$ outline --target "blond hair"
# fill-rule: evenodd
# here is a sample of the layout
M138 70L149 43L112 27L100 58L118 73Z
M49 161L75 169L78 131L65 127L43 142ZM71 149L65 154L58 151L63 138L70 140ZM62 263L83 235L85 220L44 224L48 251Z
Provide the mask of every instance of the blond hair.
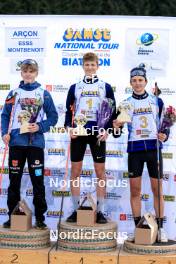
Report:
M83 64L87 61L96 61L96 62L98 66L98 57L95 53L91 52L87 52L89 53L85 53L83 57Z

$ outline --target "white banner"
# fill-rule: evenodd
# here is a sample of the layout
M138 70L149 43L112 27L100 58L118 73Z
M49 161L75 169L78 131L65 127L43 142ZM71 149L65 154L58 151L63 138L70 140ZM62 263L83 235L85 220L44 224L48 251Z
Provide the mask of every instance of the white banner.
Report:
M63 129L65 114L65 102L68 90L70 85L82 79L84 75L82 68L82 55L89 51L95 52L99 57L99 66L98 77L111 84L114 89L117 105L131 94L132 90L129 81L129 73L132 67L136 67L140 63L145 63L147 68L148 76L147 90L151 92L156 80L162 92L161 96L167 106L171 105L175 106L175 95L176 91L175 82L176 60L176 18L165 18L102 16L4 16L0 17L0 66L1 70L0 79L0 113L9 90L17 88L21 78L19 68L20 61L27 58L36 59L39 64L39 74L37 81L41 83L44 89L50 91L58 110L59 118L56 128L51 128L50 132L45 135L46 142L45 155L45 173L46 195L48 207L46 215L46 222L50 228L55 230L61 212L63 220L70 214L73 209L70 193L69 184L64 197L64 211L60 212L61 190L60 184L64 175L68 150L69 138ZM126 151L127 141L127 135L123 135L117 139L110 136L107 143L106 175L109 183L115 182L115 186L108 186L105 208L105 213L107 217L118 222L119 232L132 232L134 228L130 204L130 198L129 181L127 175L127 155ZM173 231L176 227L176 158L175 151L176 143L175 139L176 125L171 130L170 138L164 145L163 153L164 163L164 179L163 183L165 204L165 226L170 238L176 239L176 235ZM148 174L145 167L143 175L142 198L142 211L153 211L153 201ZM2 191L0 197L0 225L7 219L7 202L8 172L7 167L8 157L6 157L5 168L3 179ZM91 182L95 176L92 158L88 147L85 156L81 178L84 183L87 179ZM27 169L26 169L23 176L21 188L21 196L26 199L33 210L32 199L32 188ZM82 195L89 190L96 199L95 186L82 186L81 191ZM1 165L4 149L4 144L0 139L0 163ZM69 178L70 176L70 163L69 165Z

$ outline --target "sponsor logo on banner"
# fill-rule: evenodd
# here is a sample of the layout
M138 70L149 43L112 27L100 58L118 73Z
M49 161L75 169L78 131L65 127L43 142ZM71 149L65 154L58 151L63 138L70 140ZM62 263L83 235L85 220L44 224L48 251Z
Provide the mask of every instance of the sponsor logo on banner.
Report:
M95 28L96 29L88 28L83 28L77 29L71 28L67 28L63 34L62 39L54 44L54 48L62 51L61 62L62 66L78 66L83 64L82 58L82 54L86 51L91 50L98 53L99 61L99 65L104 66L110 66L111 64L110 51L116 51L119 47L119 43L112 42L111 37L111 30L104 28L105 29Z
M106 157L121 157L119 158L123 157L123 153L124 154L122 151L114 150L107 150L106 153Z
M164 201L173 202L175 201L175 196L171 195L163 195Z
M10 90L10 84L0 84L0 90Z
M51 169L44 169L44 176L51 176Z
M176 93L175 89L173 88L161 88L163 87L160 88L162 95L172 95Z
M79 175L82 177L88 177L92 176L93 172L93 170L82 170L81 174Z
M149 33L145 33L143 34L136 40L136 44L139 46L140 46L138 51L138 55L149 55L149 54L154 52L153 48L151 48L152 44L157 41L159 37L158 34L152 33L154 34Z
M119 217L120 221L132 221L133 220L133 216L134 215L130 214L121 213Z
M176 91L173 87L173 89L169 88L161 88L162 95L172 95L176 93Z
M59 177L63 177L65 173L66 172L59 170L61 169L50 169L46 168L44 171L44 175L47 176L51 176L55 177L55 176Z
M48 210L46 214L47 217L59 217L61 214L62 218L64 216L64 212L62 211L63 212L59 211L56 211Z
M144 201L148 201L149 199L149 194L142 194L141 196L141 200Z
M160 87L160 88L162 95L166 95L171 96L175 94L176 92L175 88L168 88L170 87L164 88ZM155 88L151 89L154 90L154 89Z
M119 219L120 217L120 221L126 221L127 219L127 215L125 214L120 214Z
M68 87L67 87L63 85L58 85L60 84L56 85L55 85L50 84L46 85L46 90L50 92L67 92L68 91Z
M71 192L69 191L62 191L52 190L52 196L57 197L61 197L62 195L66 197L67 197L71 196Z
M149 33L145 33L143 34L136 40L136 44L138 45L142 45L147 46L147 47L151 45L159 38L158 34L152 33L154 34Z
M58 148L49 148L48 151L48 155L54 155L65 156L65 149L61 148L62 149Z
M173 153L166 152L168 153L164 152L162 154L163 159L173 159Z
M5 208L0 208L0 215L7 215L8 214L8 210Z
M117 193L111 192L107 192L106 195L106 199L110 199L117 200L121 198L121 195L117 195Z
M14 57L23 56L27 57L31 58L33 56L44 56L46 51L45 49L46 31L46 27L6 27L5 30L5 34L6 52L6 56Z
M169 57L169 29L157 28L147 28L149 29L143 28L131 28L127 30L126 37L126 53L127 59L132 65L132 62L136 64L143 63L148 65L148 61L150 60L150 70L160 71L165 69L165 66Z

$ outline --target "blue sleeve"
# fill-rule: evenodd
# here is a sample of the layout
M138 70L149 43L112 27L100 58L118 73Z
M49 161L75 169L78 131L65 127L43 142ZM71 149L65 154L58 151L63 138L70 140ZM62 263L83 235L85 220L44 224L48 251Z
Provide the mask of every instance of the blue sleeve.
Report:
M106 97L112 99L113 103L112 105L113 109L113 112L111 117L107 124L106 123L105 129L112 128L113 126L113 120L116 119L116 103L113 90L110 84L106 83L105 82L106 96Z
M49 92L45 90L44 93L44 100L43 109L46 114L46 120L44 120L40 122L36 123L39 125L39 131L40 133L44 133L49 131L51 126L55 126L58 120L58 114L56 109L52 98Z
M11 103L7 104L5 103L2 111L1 118L1 133L2 137L9 132L8 131L10 121L10 117L12 109L12 105ZM6 99L12 96L13 95L13 91L10 91L10 92L7 97Z
M161 117L164 106L164 103L162 99L160 98L158 98L158 102L159 112L159 120ZM170 130L168 127L166 130L165 128L164 135L165 133L167 137L164 142L168 140L170 132Z
M162 112L164 105L163 100L160 98L158 98L158 102L159 112L159 120L161 117Z
M71 86L68 92L67 98L66 101L66 108L65 121L64 126L67 127L72 127L72 115L71 106L73 106L75 102L75 90L76 84L75 84Z

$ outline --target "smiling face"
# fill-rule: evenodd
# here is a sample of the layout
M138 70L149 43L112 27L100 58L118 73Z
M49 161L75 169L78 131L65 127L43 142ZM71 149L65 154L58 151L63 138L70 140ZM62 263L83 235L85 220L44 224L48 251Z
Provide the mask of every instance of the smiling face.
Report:
M30 83L34 83L35 81L36 76L37 78L38 72L38 71L32 69L32 68L29 67L21 70L21 75L25 84Z
M85 62L84 60L83 69L84 71L86 76L92 77L92 76L96 75L96 73L98 69L98 65L96 60L86 60Z
M145 88L147 84L147 81L144 77L140 76L135 76L131 78L130 83L135 93L141 95L139 94L143 94L145 92Z

